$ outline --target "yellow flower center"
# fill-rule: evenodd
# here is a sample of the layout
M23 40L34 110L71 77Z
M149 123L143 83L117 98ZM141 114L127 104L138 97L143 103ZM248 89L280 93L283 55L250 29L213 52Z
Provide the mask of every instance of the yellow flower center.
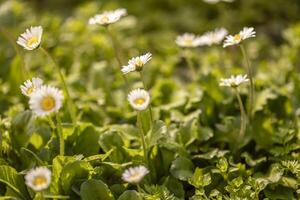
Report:
M26 92L27 92L28 96L29 95L34 91L34 87L29 87L31 88L28 88Z
M45 176L39 175L40 176L36 176L33 181L33 185L36 186L38 186L43 185L47 183L47 180Z
M47 96L43 98L41 102L41 106L44 111L48 111L52 110L55 106L55 99L51 96Z
M139 67L143 66L143 63L141 59L139 58L137 58L135 64L138 68Z
M102 23L108 23L109 21L109 17L107 16L102 16L100 20Z
M193 45L193 38L186 38L184 42L185 42L185 44L189 46Z
M241 40L242 39L240 34L236 34L234 37L234 41L236 42L240 42Z
M133 179L139 178L140 174L139 172L133 172L135 173L131 174L130 178Z
M137 105L141 105L145 103L145 99L143 98L138 98L134 100L134 103Z
M31 37L31 38L27 40L27 46L31 47L33 45L37 43L38 43L38 38L35 36Z

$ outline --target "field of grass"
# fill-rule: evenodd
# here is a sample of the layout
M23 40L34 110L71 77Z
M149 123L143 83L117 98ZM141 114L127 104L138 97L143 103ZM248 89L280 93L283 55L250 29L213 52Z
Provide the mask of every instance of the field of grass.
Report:
M92 200L259 200L300 200L300 2L296 0L121 0L4 0L0 1L0 199L33 200L51 199Z

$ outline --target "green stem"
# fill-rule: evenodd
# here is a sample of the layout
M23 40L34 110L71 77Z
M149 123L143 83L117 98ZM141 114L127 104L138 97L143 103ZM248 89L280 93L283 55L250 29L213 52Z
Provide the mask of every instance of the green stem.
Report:
M29 77L30 77L30 75L26 67L26 64L22 55L19 49L16 44L15 40L11 37L12 33L11 35L5 28L1 27L0 26L0 31L4 36L5 37L6 37L9 42L13 47L16 53L19 57L20 58L22 63L21 68L22 73L23 77L24 81L25 80Z
M126 89L128 85L128 81L125 75L126 74L124 74L120 71L122 69L123 64L122 63L121 54L119 50L116 38L115 39L114 35L108 26L106 26L106 29L108 34L110 38L112 43L113 49L117 62L118 62L120 70L118 70L119 71L121 72L123 78L125 83L126 83Z
M254 98L255 92L253 76L252 69L250 63L250 61L247 54L245 49L243 45L239 45L244 59L247 71L247 74L249 78L250 82L250 90L249 95L250 99L249 108L249 119L253 118L252 117L254 104Z
M236 94L238 101L240 109L241 117L241 124L239 136L240 140L243 137L246 129L246 114L243 104L241 97L239 93L239 92L238 88L235 88Z
M154 123L153 119L153 115L151 103L150 101L149 105L149 109L151 124L151 128L153 125L153 121ZM143 72L141 71L139 72L142 83L145 90L149 90L148 89L146 86L145 80L144 79Z
M144 130L142 124L141 113L139 112L137 112L137 120L138 126L140 130L140 133L142 145L144 154L144 159L147 166L148 166L149 162L148 161L147 149L145 139L145 135Z
M196 80L197 72L192 60L191 53L192 52L188 49L185 49L184 51L184 55L187 62L189 69L190 67L190 72L192 75L192 80L194 81Z
M76 108L73 101L72 101L64 76L60 68L57 63L47 50L42 47L40 47L41 51L51 60L55 67L59 75L61 82L63 86L64 90L67 100L67 104L69 112L72 122L75 131L76 121Z
M64 144L64 137L62 128L61 121L60 117L58 113L56 113L57 128L59 139L59 143L60 155L63 156L64 154L65 149Z

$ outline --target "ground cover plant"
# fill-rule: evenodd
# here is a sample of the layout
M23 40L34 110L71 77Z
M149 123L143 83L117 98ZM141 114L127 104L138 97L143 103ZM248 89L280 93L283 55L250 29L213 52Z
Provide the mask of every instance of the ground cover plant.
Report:
M300 78L299 74L300 58L300 2L296 0L169 0L119 1L115 0L91 1L68 0L38 1L5 0L0 3L0 199L29 199L138 200L179 200L183 199L198 200L235 200L246 199L295 200L300 198Z

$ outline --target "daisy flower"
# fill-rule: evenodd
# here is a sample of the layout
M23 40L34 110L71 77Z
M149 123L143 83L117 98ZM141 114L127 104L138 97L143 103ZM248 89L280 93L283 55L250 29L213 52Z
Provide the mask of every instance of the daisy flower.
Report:
M29 97L36 89L40 88L43 84L43 80L39 78L35 77L34 77L30 80L26 80L20 87L22 94L24 94L24 95Z
M233 0L202 0L207 3L214 4L221 2L221 1L230 3L231 2L235 1Z
M43 85L45 86L42 86L38 89L30 96L30 100L29 101L30 108L36 115L41 116L45 116L50 114L53 112L57 112L62 106L63 96L62 92L58 89L54 87Z
M29 50L33 50L39 47L39 44L40 46L43 30L44 29L40 26L35 26L37 27L31 27L27 29L26 30L24 33L19 36L17 40L17 44L18 44L24 48L24 49Z
M139 89L132 90L128 95L128 100L131 106L136 110L141 111L147 109L148 106L150 102L150 96L148 92L146 90L138 88Z
M34 191L38 192L48 188L50 184L51 180L51 172L48 168L44 167L39 167L37 168L29 170L25 176L25 181L26 185L33 189Z
M124 171L122 175L122 179L126 182L133 184L138 184L144 177L145 176L149 173L149 170L145 167L141 165L142 166L132 167Z
M210 46L214 44L220 44L225 37L228 33L228 31L224 28L218 28L213 31L211 31L204 33L205 34L201 36L203 43L209 46Z
M141 71L143 67L146 63L152 59L152 54L150 53L146 53L146 54L136 57L133 58L128 61L128 65L122 67L121 71L125 74L126 74L133 71Z
M247 75L241 75L233 76L233 74L230 78L226 79L221 79L220 84L220 86L224 86L231 87L235 88L244 83L245 83L249 82L249 78L248 80Z
M178 46L183 47L196 47L204 44L202 38L191 33L185 33L182 35L177 36L177 37L175 41Z
M122 8L112 11L106 11L101 14L98 14L93 17L92 16L89 20L89 24L93 25L96 24L102 25L104 26L117 22L122 17L126 15L127 13L126 9Z
M245 40L249 38L256 37L256 33L253 27L247 28L249 27L244 27L239 33L233 36L232 35L226 36L226 38L223 45L224 48L228 46L236 45Z

